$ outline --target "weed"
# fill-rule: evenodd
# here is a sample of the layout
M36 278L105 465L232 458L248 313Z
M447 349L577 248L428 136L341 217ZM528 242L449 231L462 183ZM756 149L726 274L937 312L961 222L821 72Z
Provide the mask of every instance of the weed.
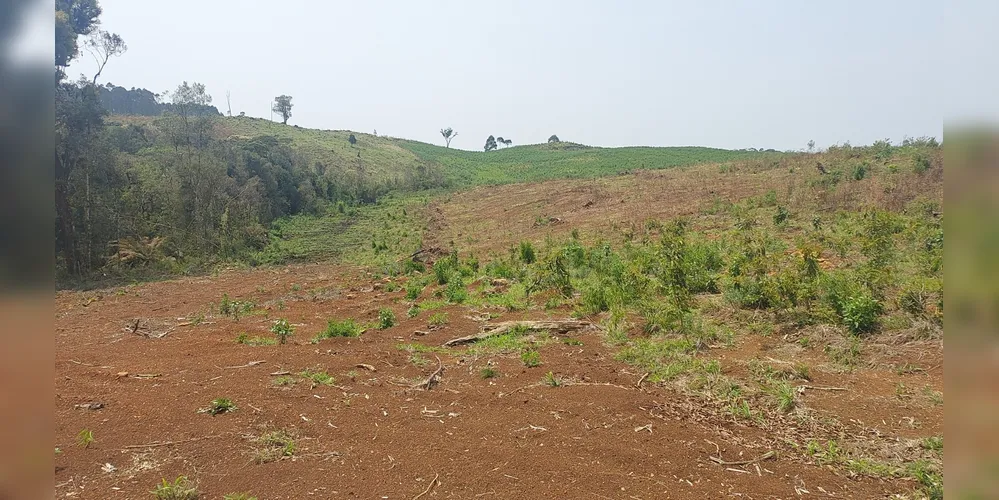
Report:
M227 294L223 294L219 307L220 314L230 317L238 322L240 315L248 313L253 309L254 305L252 302L246 301L230 300Z
M286 376L280 376L272 380L272 384L276 386L281 386L285 387L294 385L296 383L296 379L290 376L284 375Z
M250 338L246 332L242 332L236 337L235 342L239 344L251 346L265 346L274 345L278 342L276 339L259 337L255 336Z
M521 358L522 363L527 367L531 368L539 366L542 364L540 354L537 350L529 350L522 353Z
M335 378L325 372L306 369L298 375L311 382L310 390L320 385L325 385L330 386L335 384Z
M786 207L778 205L775 213L773 217L773 222L775 226L781 227L785 225L788 220L790 215Z
M500 374L496 370L490 367L485 367L480 370L479 374L482 379L488 379L497 377Z
M746 419L752 419L753 416L751 410L749 403L744 398L738 402L732 402L729 406L728 411L732 414L738 417Z
M412 279L406 284L406 294L405 296L407 300L415 300L419 298L425 287L424 283L418 280Z
M826 353L834 362L847 367L853 367L859 364L861 357L861 344L858 338L850 338L846 344L838 346L827 345L825 349Z
M584 346L583 342L577 339L569 338L563 339L563 344L570 346Z
M460 275L455 275L450 278L445 288L444 293L447 302L454 304L459 304L465 302L468 297L468 293L464 283Z
M199 410L201 412L210 414L214 416L220 414L233 412L238 409L234 402L226 398L216 398L210 402L209 407Z
M257 446L254 452L254 462L259 464L273 462L285 458L294 456L296 445L293 435L287 431L282 429L265 433L254 439Z
M534 263L536 260L536 256L535 251L531 242L527 241L521 241L519 247L519 257L522 262L529 265Z
M150 492L156 500L199 500L200 494L191 482L184 476L180 476L172 483L164 479L154 490Z
M776 399L778 409L783 412L789 412L797 406L797 401L795 389L788 382L780 382L772 385L769 389L772 394Z
M287 338L293 334L294 328L285 318L278 318L269 330L277 336L280 344L286 344Z
M921 447L927 450L939 453L943 453L943 437L935 436L931 436L923 439L921 443Z
M414 318L418 316L420 312L420 308L417 304L413 303L407 310L406 314L407 318Z
M386 308L379 309L379 329L385 329L390 328L396 324L396 316L394 312L390 309Z
M77 436L77 441L78 445L86 449L95 441L94 436L92 430L84 429L79 432Z
M852 175L854 180L857 181L863 180L866 176L868 171L868 165L864 163L860 163L854 167Z
M923 460L918 460L908 465L906 472L912 477L918 481L922 488L924 494L931 500L942 500L944 497L943 478L941 473L927 461Z
M544 384L550 387L560 387L565 384L562 378L553 374L553 372L549 371L544 375L543 380Z
M442 311L431 315L428 320L428 325L432 327L439 327L448 324L449 318L447 312Z
M882 310L881 303L872 297L865 295L850 296L843 305L842 317L844 323L852 334L860 334L869 332L875 329L877 325L878 316Z
M931 403L937 406L942 406L944 403L943 393L934 390L929 386L924 386L922 390L923 395L929 399Z
M326 328L317 335L317 339L323 339L341 337L350 337L348 338L358 337L363 333L364 328L356 323L353 319L349 319L339 321L335 320L328 320Z
M793 373L794 377L801 380L810 381L811 379L809 366L801 363L799 363L794 365Z

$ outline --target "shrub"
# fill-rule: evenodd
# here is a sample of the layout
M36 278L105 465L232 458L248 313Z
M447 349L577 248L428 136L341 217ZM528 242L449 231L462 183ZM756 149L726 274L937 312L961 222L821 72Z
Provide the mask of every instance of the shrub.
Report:
M407 300L416 300L420 295L425 287L424 283L419 280L411 279L406 285L406 294L405 296Z
M408 260L404 262L403 273L408 275L417 272L425 272L426 268L424 264L420 262L413 260Z
M459 269L460 265L456 253L451 253L451 254L435 262L433 266L433 270L438 284L442 285L446 285L453 276L459 275Z
M456 274L449 279L444 292L444 296L449 303L463 303L468 297L468 293L465 287L465 285L460 275Z
M522 361L525 366L530 368L540 366L541 362L540 353L535 350L529 350L522 353L521 358Z
M428 325L433 326L442 326L448 323L449 319L447 313L442 311L431 315L428 321Z
M280 344L286 344L287 338L293 334L295 328L286 320L288 319L280 318L275 321L270 330L273 333L278 337Z
M185 476L180 476L173 483L169 482L165 479L150 493L158 500L198 500L200 495L197 490Z
M868 168L866 163L862 163L855 166L852 175L854 180L858 181L863 180L866 176Z
M526 264L533 264L536 260L536 256L535 251L531 242L527 241L521 241L519 247L519 256L521 261Z
M775 213L773 217L773 221L775 226L783 226L787 221L789 217L789 213L786 207L778 205Z
M332 320L328 321L326 329L321 332L317 337L322 338L347 337L359 337L363 332L363 327L359 325L352 319L347 319L342 321Z
M385 329L390 328L396 324L396 316L394 312L390 309L386 308L379 309L379 329Z
M860 334L869 332L875 329L877 325L877 319L882 309L880 302L868 295L858 295L849 297L844 304L842 316L843 321L852 334Z

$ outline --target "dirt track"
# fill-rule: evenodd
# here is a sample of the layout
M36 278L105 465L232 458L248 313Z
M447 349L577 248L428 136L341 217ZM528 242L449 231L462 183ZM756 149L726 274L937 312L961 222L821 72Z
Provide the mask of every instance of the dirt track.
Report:
M63 452L55 458L58 498L145 498L160 478L191 477L207 499L246 490L261 498L413 498L426 490L425 498L795 498L796 490L844 498L873 498L914 489L911 481L852 478L784 452L756 466L721 466L708 459L718 451L727 462L745 460L763 454L773 442L759 430L712 416L687 397L663 388L634 386L641 376L615 360L596 334L581 335L582 346L551 343L541 349L543 366L526 369L517 357L493 357L500 378L483 380L478 373L488 360L441 353L445 370L440 384L429 391L404 387L436 370L436 360L419 369L397 345L405 341L433 345L478 330L465 308L449 308L451 323L425 336L413 337L413 331L426 329L426 316L406 320L402 293L376 291L359 270L313 265L282 269L228 272L214 278L186 279L97 292L58 294L56 301L56 444ZM237 321L209 314L200 325L178 326L162 339L144 338L125 329L136 318L153 319L152 325L180 324L209 311L224 293L268 307L269 316L248 316ZM331 318L376 319L378 307L393 307L401 323L387 330L369 330L359 339L330 339L313 346L307 342ZM263 464L254 464L252 436L282 428L297 435L294 457ZM279 315L299 325L289 346L252 347L233 343L239 332L265 336L271 319ZM336 387L299 384L289 388L273 386L271 372L322 368L337 378ZM218 396L231 398L240 409L214 417L197 411ZM548 370L568 381L564 387L549 387L539 383ZM86 449L75 444L80 429L92 429L95 441ZM98 411L74 407L91 401L105 404ZM355 368L359 362L376 366L376 372ZM176 444L146 448L138 445L167 442ZM255 366L232 368L253 361L265 361Z

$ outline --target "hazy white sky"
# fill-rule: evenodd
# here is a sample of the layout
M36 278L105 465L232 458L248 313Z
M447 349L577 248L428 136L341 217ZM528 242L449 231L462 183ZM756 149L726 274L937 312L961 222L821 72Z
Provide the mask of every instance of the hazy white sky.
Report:
M449 125L460 134L451 146L479 150L489 134L510 138L517 144L544 142L553 133L566 140L604 146L639 145L698 145L731 148L758 147L799 150L812 138L820 147L848 140L855 144L925 135L941 137L945 114L943 61L950 56L940 40L944 28L967 32L966 23L987 23L981 19L947 21L941 2L907 1L804 2L800 1L505 1L266 1L176 0L165 4L132 0L101 0L103 28L123 35L129 52L109 64L99 82L162 91L174 88L183 80L205 83L217 107L225 113L225 92L231 91L233 112L268 118L273 97L284 93L294 97L292 124L316 128L347 129L442 143L438 130ZM94 73L94 63L84 54L68 69L69 76ZM952 103L973 111L977 104L954 94ZM981 84L994 85L994 73ZM970 38L979 45L990 40Z

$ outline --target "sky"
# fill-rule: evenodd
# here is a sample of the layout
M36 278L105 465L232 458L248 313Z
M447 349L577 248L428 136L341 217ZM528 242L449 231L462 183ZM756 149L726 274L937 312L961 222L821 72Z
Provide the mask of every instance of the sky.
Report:
M218 109L226 111L226 91L231 93L232 113L271 118L270 104L277 95L292 95L295 109L289 123L311 128L352 130L443 144L439 129L451 126L459 133L451 147L480 150L489 134L512 139L515 145L542 142L555 133L563 140L601 146L706 146L728 148L802 149L813 139L819 148L848 141L855 145L908 136L942 136L944 120L954 116L999 115L993 92L999 80L994 56L984 63L979 54L999 41L984 15L961 16L959 8L999 15L995 2L863 1L823 2L779 1L466 1L204 1L176 0L166 4L131 0L102 0L102 28L122 35L129 51L108 64L98 82L163 92L186 80L205 83ZM69 76L93 75L96 66L85 52L68 68ZM944 60L972 66L960 80L948 79ZM944 32L979 50L957 51L942 42Z

